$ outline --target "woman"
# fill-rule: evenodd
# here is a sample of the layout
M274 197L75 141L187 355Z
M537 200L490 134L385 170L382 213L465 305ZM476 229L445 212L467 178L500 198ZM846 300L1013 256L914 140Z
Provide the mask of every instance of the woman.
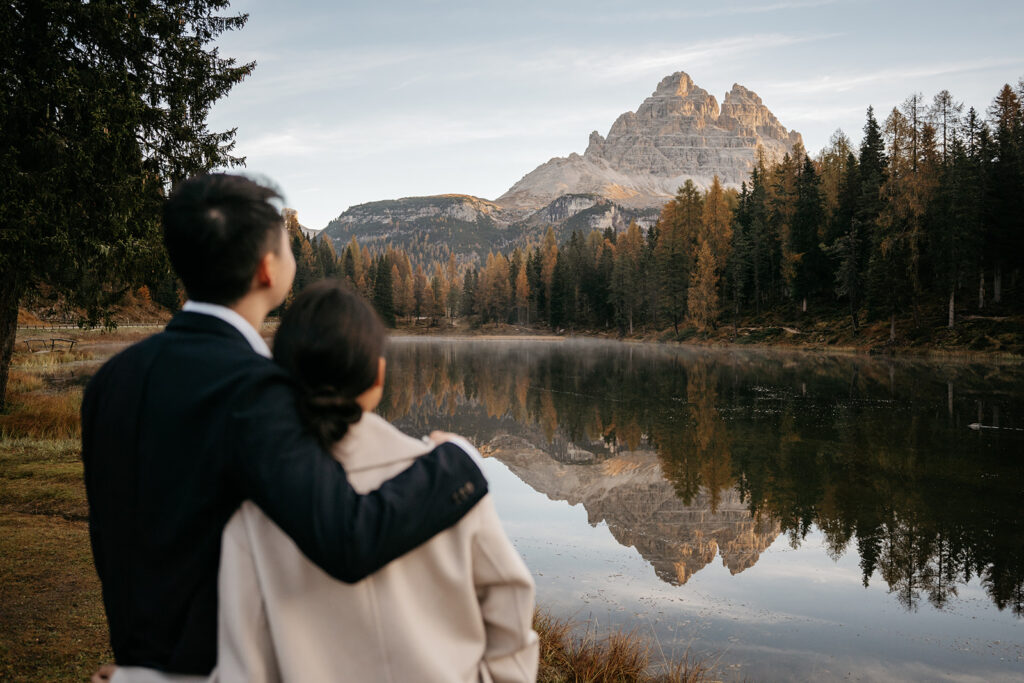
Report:
M251 502L246 502L228 524L223 537L219 587L218 681L533 681L537 674L538 640L531 628L535 592L530 574L502 530L491 497L486 495L460 522L356 585L337 582L305 558L292 541ZM370 491L408 466L414 458L430 450L428 445L404 434L372 412L381 400L385 370L383 354L385 330L371 307L336 281L323 281L304 290L284 315L275 340L274 358L295 376L301 388L301 411L313 431L344 466L355 489Z

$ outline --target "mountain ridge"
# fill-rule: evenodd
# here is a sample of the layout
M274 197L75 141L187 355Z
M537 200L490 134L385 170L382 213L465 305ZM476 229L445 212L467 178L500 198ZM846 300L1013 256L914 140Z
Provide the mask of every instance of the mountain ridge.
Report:
M374 201L350 207L327 225L323 233L341 247L353 237L365 243L387 243L404 247L428 244L479 259L489 251L534 239L538 230L551 224L559 234L575 229L624 230L634 219L645 229L655 223L660 209L688 179L701 187L708 187L716 175L725 187L736 187L748 177L761 153L769 164L803 143L799 133L787 130L754 92L735 82L720 107L715 97L695 84L688 74L680 70L662 79L653 93L634 111L627 111L615 119L606 137L593 130L584 154L555 157L533 169L495 200L455 193Z

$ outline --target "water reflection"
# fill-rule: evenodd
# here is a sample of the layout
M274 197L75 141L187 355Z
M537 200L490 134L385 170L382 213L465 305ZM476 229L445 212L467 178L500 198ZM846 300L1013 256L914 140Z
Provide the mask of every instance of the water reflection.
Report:
M389 378L382 414L413 433L439 427L466 434L536 490L551 498L585 506L590 524L605 522L618 543L636 548L664 582L680 585L719 556L733 575L751 567L781 533L796 548L815 526L822 531L829 557L857 552L864 586L881 579L903 607L913 611L924 601L942 609L968 581L978 576L995 606L1024 616L1024 528L1018 516L1024 473L1023 425L1024 373L1020 365L934 364L839 356L699 351L595 342L460 342L395 340L389 351ZM968 429L973 422L1000 429Z

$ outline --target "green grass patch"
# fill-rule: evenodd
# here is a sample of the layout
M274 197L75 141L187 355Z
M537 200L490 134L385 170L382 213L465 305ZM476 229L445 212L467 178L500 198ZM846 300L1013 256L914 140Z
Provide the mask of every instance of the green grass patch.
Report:
M12 512L0 508L0 625L0 680L21 681L85 681L102 662L113 659L108 644L107 629L98 579L93 568L86 523L47 516Z
M0 448L0 509L12 512L52 516L70 520L86 520L88 514L79 444L78 440L63 440L7 439Z

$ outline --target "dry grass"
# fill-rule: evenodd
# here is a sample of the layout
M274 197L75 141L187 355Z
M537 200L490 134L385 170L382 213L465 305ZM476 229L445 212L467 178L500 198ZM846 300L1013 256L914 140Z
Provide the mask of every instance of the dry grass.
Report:
M21 393L21 394L40 390L44 388L45 384L44 380L39 374L26 372L12 369L9 374L8 381L8 391L16 394Z
M58 393L46 393L40 390L24 392L8 391L8 408L6 414L0 415L0 438L6 439L26 437L48 439L71 439L80 437L80 409L82 398L82 390L77 387L70 387Z
M12 367L21 369L50 368L71 362L87 360L92 360L94 356L88 349L76 349L72 350L62 349L57 349L53 351L35 352L29 352L23 348L16 351L12 358Z
M651 644L635 631L618 631L599 638L588 630L581 636L576 636L577 625L569 620L558 619L539 610L535 615L534 626L540 637L540 666L537 683L611 683L626 682L649 683L702 683L711 680L711 666L695 661L686 655L669 664L666 670L659 672L653 671Z

